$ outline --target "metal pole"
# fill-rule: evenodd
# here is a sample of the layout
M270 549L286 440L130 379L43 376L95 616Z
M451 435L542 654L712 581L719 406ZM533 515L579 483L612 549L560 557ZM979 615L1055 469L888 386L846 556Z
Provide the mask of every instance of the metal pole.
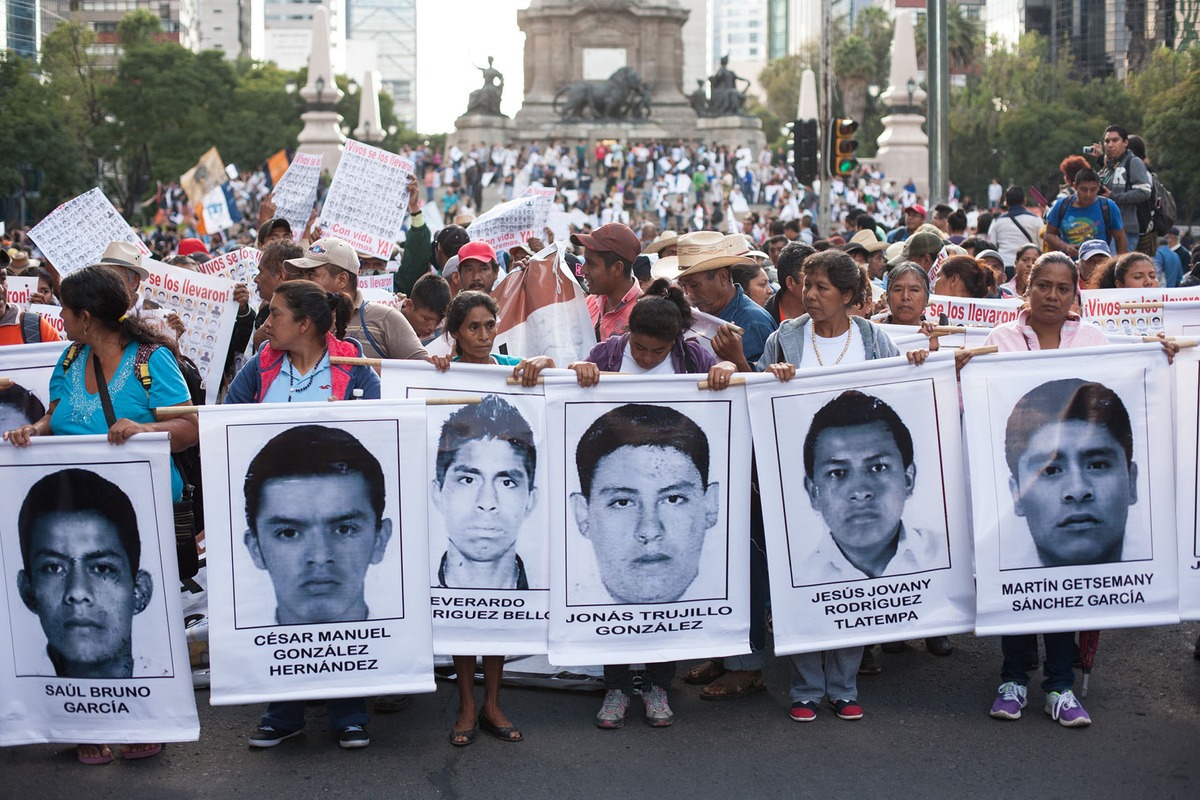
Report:
M833 117L832 108L832 87L833 81L832 58L832 0L822 0L821 73L821 95L819 107L819 137L821 157L820 182L820 195L818 199L818 225L821 238L827 238L832 235L833 214L830 187L834 167L828 156L829 150L830 124Z
M947 0L927 0L927 74L928 96L929 164L930 185L928 198L930 204L946 202L949 193L948 182L949 135L948 131L950 79L948 59Z

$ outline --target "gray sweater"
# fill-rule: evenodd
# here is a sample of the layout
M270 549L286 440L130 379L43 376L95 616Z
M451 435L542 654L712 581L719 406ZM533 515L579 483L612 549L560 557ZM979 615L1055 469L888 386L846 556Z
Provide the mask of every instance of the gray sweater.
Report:
M774 363L788 362L800 368L804 350L803 343L803 327L812 319L806 314L800 317L784 321L767 339L763 355L755 366L756 371L765 371L768 366ZM867 360L872 360L897 356L901 353L887 333L874 323L862 317L850 316L851 323L856 325L863 342Z

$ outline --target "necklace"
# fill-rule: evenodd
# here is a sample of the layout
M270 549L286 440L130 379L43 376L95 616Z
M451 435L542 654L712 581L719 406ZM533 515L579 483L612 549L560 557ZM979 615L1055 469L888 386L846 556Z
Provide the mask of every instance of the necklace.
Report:
M841 352L833 364L838 365L847 352L851 341L853 326L851 322L847 331L845 344ZM819 365L823 367L824 363L817 343L818 338L816 334L814 325L810 333L810 336L815 354L817 358Z
M318 368L328 352L327 345L309 377L299 386L295 386L295 367L289 353L287 357L289 366L288 374L289 380L289 394L287 402L292 402L292 394L298 392L303 392L310 388L320 371Z

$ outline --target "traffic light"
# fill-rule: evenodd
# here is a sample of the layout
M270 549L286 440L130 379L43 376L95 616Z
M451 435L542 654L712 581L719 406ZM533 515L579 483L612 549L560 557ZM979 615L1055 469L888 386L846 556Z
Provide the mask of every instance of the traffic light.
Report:
M858 168L858 162L854 155L859 143L853 137L859 127L859 123L851 119L833 119L830 124L829 149L829 171L832 176L844 176L852 174Z
M818 160L819 152L818 129L818 123L816 119L796 120L793 127L793 164L795 173L800 183L804 185L810 185L819 177Z

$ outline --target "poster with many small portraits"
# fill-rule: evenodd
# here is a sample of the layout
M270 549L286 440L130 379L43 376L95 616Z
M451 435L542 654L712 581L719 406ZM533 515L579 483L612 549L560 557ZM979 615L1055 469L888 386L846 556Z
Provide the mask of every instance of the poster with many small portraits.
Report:
M297 152L294 156L286 171L273 189L271 197L276 209L276 216L287 220L297 242L303 234L316 203L323 159L323 155Z
M134 244L147 256L151 253L132 228L99 188L94 188L55 209L29 231L30 237L63 277L77 270L99 261L109 244L118 241Z
M412 159L348 139L318 220L323 235L340 238L350 243L358 252L386 260L390 258L394 245L400 238L407 210L407 179L414 169Z

